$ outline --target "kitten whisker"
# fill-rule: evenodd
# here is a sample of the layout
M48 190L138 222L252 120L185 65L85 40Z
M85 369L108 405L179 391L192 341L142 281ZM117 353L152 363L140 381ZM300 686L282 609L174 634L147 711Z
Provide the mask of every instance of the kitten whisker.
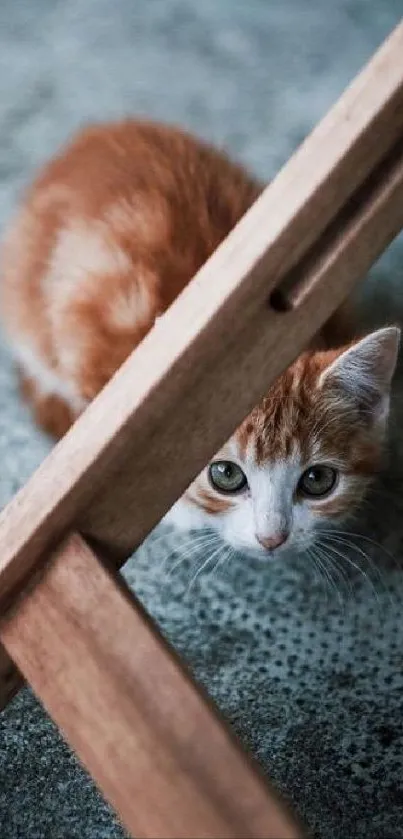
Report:
M167 544L167 548L169 547L168 553L162 559L160 565L159 570L163 570L166 563L169 559L171 555L170 551L172 548L172 546ZM165 541L163 534L157 539L150 542L150 546L155 547L153 546L159 545ZM194 544L194 540L187 538L184 545L180 545L181 550L188 545ZM175 552L178 552L178 547L174 542L175 546Z
M322 542L318 542L317 545L318 550L321 552L322 557L325 564L330 564L333 570L337 573L338 577L342 582L346 589L347 595L352 598L353 596L353 590L351 582L346 574L335 559L335 558L330 555L328 551L328 546Z
M386 555L392 562L395 568L399 570L401 569L401 565L395 556L386 548L380 543L368 536L360 533L349 531L343 531L338 529L333 531L331 530L321 530L320 533L324 535L337 535L360 539L372 545L378 549Z
M185 547L180 549L180 551L177 550L176 553L185 557L185 558L189 558L195 554L217 544L219 540L214 538L210 538L199 542L195 544L190 543Z
M333 540L334 542L345 545L348 548L354 549L358 555L362 557L369 567L375 576L375 582L371 578L367 572L367 577L371 582L372 588L376 591L378 601L379 597L375 583L378 582L383 594L387 596L390 605L396 605L395 596L388 586L388 584L382 571L377 565L375 560L366 552L361 549L358 545L346 539L342 540Z
M341 537L337 536L331 536L326 537L337 544L337 543L353 549L360 555L362 556L365 562L367 562L378 578L385 591L387 590L385 583L380 570L377 566L376 563L369 554L362 550L362 548L357 545L350 540L343 537Z
M231 558L233 551L230 545L225 545L222 554L218 558L214 566L208 575L212 578L217 574L219 567L221 567Z
M196 581L202 573L205 568L211 563L215 556L220 553L223 549L223 545L220 545L201 565L196 572L192 578L186 590L184 596L184 600L188 597L192 588L193 588Z
M328 582L330 587L335 593L340 606L343 611L345 608L345 603L341 592L337 584L337 582L331 574L328 565L325 561L329 558L323 556L323 553L318 554L317 552L315 553L317 561L323 569L325 577ZM319 547L317 544L315 548ZM330 566L334 568L334 565Z
M179 557L167 570L166 578L170 578L177 567L187 560L196 555L201 551L216 545L219 540L218 537L213 537L209 536L204 538L204 540L200 540L195 544L190 540L186 543L186 547L179 552ZM165 570L166 565L169 561L171 556L169 553L168 556L164 558L163 564L161 567L161 571ZM188 544L191 550L186 549Z
M371 590L372 590L378 609L380 609L380 603L379 594L375 586L373 581L367 572L358 565L351 557L346 554L342 553L336 548L332 545L325 545L326 549L330 551L346 562L352 567L357 570L360 575L364 578L365 582L369 584Z
M317 573L327 597L327 604L329 604L329 581L327 576L324 571L323 567L320 561L318 561L317 556L313 552L312 548L307 548L305 552L312 563L314 568Z
M192 535L188 535L185 540L177 539L175 541L177 546L183 549L190 545L196 544L201 541L208 539L214 539L218 538L218 534L214 531L205 529L203 529L201 533L196 533L193 530Z

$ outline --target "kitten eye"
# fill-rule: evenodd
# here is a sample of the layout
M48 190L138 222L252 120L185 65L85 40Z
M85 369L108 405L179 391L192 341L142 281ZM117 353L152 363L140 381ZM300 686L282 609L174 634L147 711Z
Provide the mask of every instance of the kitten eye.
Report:
M210 482L217 491L227 494L234 494L239 492L247 486L247 480L245 474L238 465L230 461L217 461L210 464L208 472Z
M307 497L318 498L328 495L334 487L336 483L338 475L337 471L332 467L325 465L313 465L302 474L298 484L298 488L299 493Z

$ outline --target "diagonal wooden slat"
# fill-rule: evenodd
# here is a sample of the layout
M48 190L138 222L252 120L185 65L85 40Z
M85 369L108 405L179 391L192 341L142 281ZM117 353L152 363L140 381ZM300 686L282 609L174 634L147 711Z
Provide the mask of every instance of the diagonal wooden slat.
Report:
M55 551L43 576L3 622L0 631L1 639L48 710L121 817L133 836L166 839L205 837L213 839L295 839L302 834L274 796L205 697L197 691L182 665L151 627L150 622L125 587L110 575L79 536L73 534Z
M195 388L180 399L180 411L167 390L163 413L158 413L154 401L149 407L146 418L142 417L143 427L139 426L134 442L127 450L125 467L113 476L112 486L102 487L77 521L82 532L111 550L113 555L124 559L139 544L172 501L172 485L174 481L184 490L188 483L187 460L191 452L198 464L197 471L205 465L207 451L210 456L229 434L223 432L231 416L230 432L267 389L268 376L271 381L294 359L296 344L302 349L355 283L369 268L374 260L403 226L403 139L384 163L361 189L318 243L286 278L275 295L284 311L281 315L261 306L236 335L237 345L216 344L214 362L195 383ZM191 435L184 429L184 415ZM204 420L207 402L209 414ZM172 463L178 473L174 477ZM141 488L138 496L135 487Z

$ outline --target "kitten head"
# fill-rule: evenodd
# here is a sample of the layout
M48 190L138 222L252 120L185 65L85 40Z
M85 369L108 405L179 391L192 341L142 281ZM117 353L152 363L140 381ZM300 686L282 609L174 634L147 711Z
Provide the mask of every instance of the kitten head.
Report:
M268 556L276 554L286 547L306 547L314 541L316 530L326 528L350 515L362 498L380 463L389 409L389 393L397 358L400 330L392 327L379 330L345 348L323 352L307 351L275 382L265 399L253 411L171 511L169 518L174 524L188 528L210 527L216 529L223 538L236 549Z

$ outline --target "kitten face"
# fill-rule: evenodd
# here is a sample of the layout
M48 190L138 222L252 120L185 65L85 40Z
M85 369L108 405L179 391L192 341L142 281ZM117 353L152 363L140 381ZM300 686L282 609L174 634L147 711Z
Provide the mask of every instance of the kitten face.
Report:
M350 514L362 498L380 463L389 407L389 390L395 367L399 340L399 329L387 328L376 332L344 350L305 353L279 378L261 404L256 408L168 514L167 520L179 527L189 529L212 527L235 549L265 557L275 555L289 548L304 549L314 542L316 531L335 524Z

